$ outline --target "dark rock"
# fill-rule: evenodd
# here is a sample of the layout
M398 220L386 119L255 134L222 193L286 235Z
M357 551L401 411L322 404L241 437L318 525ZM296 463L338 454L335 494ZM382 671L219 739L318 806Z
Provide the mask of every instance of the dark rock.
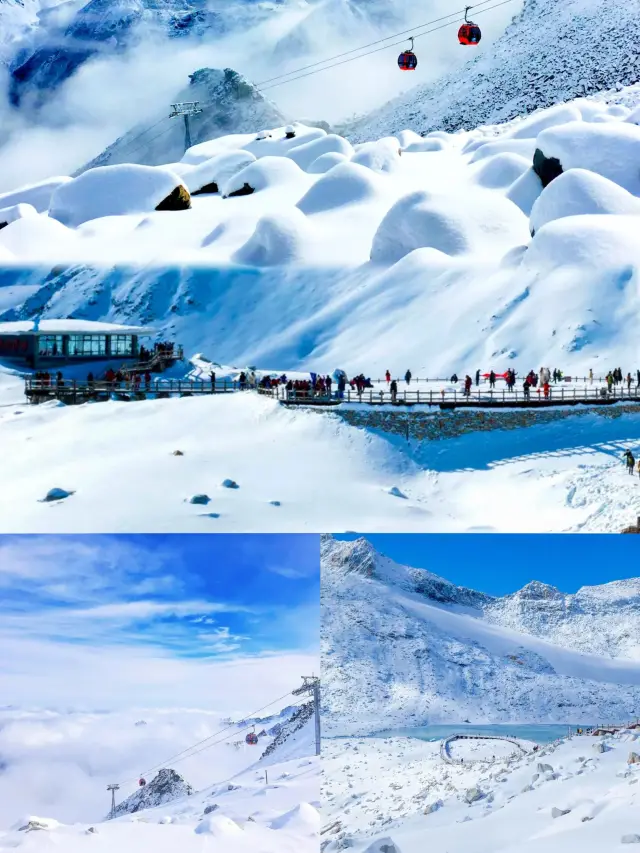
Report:
M192 195L211 194L216 194L220 191L216 182L212 182L193 192Z
M228 196L223 196L226 198L244 196L250 195L254 193L255 189L245 182L243 187L228 194Z
M177 211L191 208L191 198L189 192L183 185L179 185L154 209L157 211Z
M556 178L563 173L562 165L558 159L553 157L547 158L539 148L536 148L533 159L533 168L540 179L544 188Z

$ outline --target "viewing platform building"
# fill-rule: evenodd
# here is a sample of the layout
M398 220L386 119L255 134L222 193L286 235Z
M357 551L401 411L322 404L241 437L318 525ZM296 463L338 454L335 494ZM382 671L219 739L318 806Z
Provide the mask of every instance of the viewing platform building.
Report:
M44 319L40 321L29 320L0 323L0 359L34 369L59 369L73 364L112 360L124 363L130 362L134 363L140 360L141 341L156 335L157 331L150 328L71 319L62 320Z

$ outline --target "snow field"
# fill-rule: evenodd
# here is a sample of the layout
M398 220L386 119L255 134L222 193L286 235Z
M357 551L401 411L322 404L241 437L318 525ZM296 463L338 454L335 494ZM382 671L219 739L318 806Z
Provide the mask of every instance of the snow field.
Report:
M341 850L347 838L355 851L379 852L382 839L390 839L401 853L418 853L427 846L436 853L460 848L475 853L512 853L516 851L564 853L567 849L581 849L592 853L627 849L625 844L640 833L637 817L638 773L636 764L626 764L630 753L637 749L637 735L627 731L605 739L605 752L600 752L601 738L577 737L544 747L535 753L483 767L453 767L439 762L435 744L416 745L408 739L327 740L323 746L325 769L325 826L340 823L329 835L328 851Z

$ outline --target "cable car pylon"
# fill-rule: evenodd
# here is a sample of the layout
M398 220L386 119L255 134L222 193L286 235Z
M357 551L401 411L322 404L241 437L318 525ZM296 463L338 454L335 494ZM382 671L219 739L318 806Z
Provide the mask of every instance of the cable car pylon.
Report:
M321 751L321 734L320 711L320 678L313 676L302 676L303 684L298 688L292 691L292 695L310 695L313 697L315 720L315 725L316 755L320 755Z

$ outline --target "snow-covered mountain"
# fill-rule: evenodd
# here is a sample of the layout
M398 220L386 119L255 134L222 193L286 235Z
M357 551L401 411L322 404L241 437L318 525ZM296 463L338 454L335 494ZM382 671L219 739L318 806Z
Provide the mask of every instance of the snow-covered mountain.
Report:
M577 593L568 595L552 586L533 581L515 593L494 601L483 610L485 618L504 627L536 636L562 646L587 653L594 653L608 657L640 659L640 577L579 589Z
M524 7L489 51L482 51L462 67L428 85L412 89L368 116L351 129L348 135L356 142L395 133L409 127L422 134L435 130L453 131L485 124L494 124L575 98L635 83L639 80L639 51L636 35L638 7L623 0L524 0ZM420 43L415 48L420 55Z
M627 657L595 638L600 623L596 620L584 631L583 613L573 621L569 607L559 629L548 631L539 615L541 604L556 600L556 594L534 583L515 596L497 600L450 584L424 572L426 583L408 587L405 577L419 575L422 570L409 570L378 554L367 541L343 542L324 535L322 542L322 652L325 728L337 733L379 731L393 726L471 720L475 722L524 721L566 722L601 718L630 719L640 706L640 667L636 660L640 637L633 651L630 641L626 647ZM580 591L573 600L611 602L611 607L601 607L602 621L614 621L619 593L605 586ZM630 621L623 616L621 629L610 625L608 633L622 638Z
M114 818L127 814L131 814L168 803L181 797L192 796L193 788L175 770L168 768L160 769L152 780L119 803L116 807Z

